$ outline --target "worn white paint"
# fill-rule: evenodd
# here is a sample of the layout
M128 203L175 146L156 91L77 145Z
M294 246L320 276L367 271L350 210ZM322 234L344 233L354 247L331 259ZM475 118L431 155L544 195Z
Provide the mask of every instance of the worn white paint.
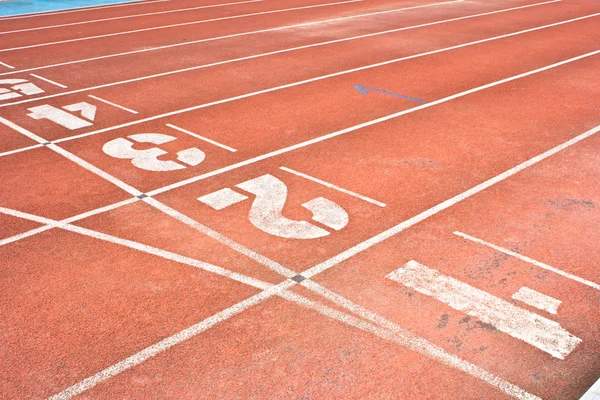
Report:
M522 302L526 304L552 314L557 314L557 310L561 303L561 301L550 296L541 293L527 287L521 287L518 291L511 296L514 299Z
M569 354L580 344L581 340L568 332L558 323L518 307L506 301L451 277L411 260L403 267L389 274L387 277L403 284L469 315L475 317L499 330L525 342L559 359L563 359Z

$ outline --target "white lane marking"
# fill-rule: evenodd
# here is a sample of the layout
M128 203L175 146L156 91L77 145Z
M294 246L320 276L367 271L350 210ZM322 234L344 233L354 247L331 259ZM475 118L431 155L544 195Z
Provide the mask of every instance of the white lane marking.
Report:
M376 36L440 24L505 12L512 11L523 7L515 7L491 12L444 20L378 32L322 42L264 53L206 64L141 77L85 88L38 98L36 100L51 98L71 94L129 83L187 72L253 59L311 48ZM12 72L0 73L0 76L29 71L66 65L81 62L79 61L73 61L71 62L32 68ZM551 0L551 1L525 6L524 7L531 7L559 2L563 0ZM24 103L24 101L2 104L0 108ZM332 21L326 20L312 23L310 24L318 24ZM97 58L80 60L82 62L96 60ZM454 49L447 47L444 51ZM540 27L536 29L541 29L544 27ZM470 45L468 43L462 46Z
M432 297L454 309L465 313L495 327L496 329L539 349L551 355L556 358L563 359L568 355L583 341L571 334L556 322L516 306L506 301L424 265L412 260L402 267L390 273L387 277L415 290L420 293Z
M93 95L88 95L88 97L92 98L99 101L115 107L123 110L133 114L140 114L136 111L125 107L109 101Z
M332 189L337 190L341 192L378 206L381 207L386 207L386 204L373 199L366 196L361 195L357 193L343 188L333 184L314 177L286 167L282 166L281 165L280 169L295 175L309 180L315 182Z
M326 75L245 94L165 113L126 123L81 134L61 139L56 142L73 140L143 123L188 112L252 97L330 78L352 73L398 62L413 59L490 41L513 36L576 21L569 20L545 26L469 43L401 58ZM478 91L543 71L584 58L599 54L600 49L580 56L495 82L428 103L371 121L309 141L303 143L317 142L322 140L358 129L406 114L436 105ZM577 20L600 16L600 12L590 16L582 17ZM296 146L302 147L302 143Z
M514 257L538 267L555 273L572 280L583 284L600 291L600 284L595 283L546 264L523 255L502 247L493 244L474 237L458 231L457 230L454 234L463 238L494 249L503 253ZM599 126L571 140L579 138L581 136L586 135L581 139L592 135L600 131L600 126Z
M0 213L44 224L46 225L37 229L41 231L53 228L58 228L73 232L100 240L116 244L182 264L190 266L210 272L265 291L273 285L239 273L208 263L165 250L134 241L122 238L85 228L43 217L8 208L0 207ZM0 245L7 244L0 241ZM27 235L30 236L34 233Z
M30 75L34 77L49 83L64 89L68 88L67 86L56 82L47 78L31 73Z
M54 228L54 226L50 225L45 225L16 235L6 238L0 240L0 246L3 246L35 235Z
M189 135L196 138L212 144L219 147L231 152L237 152L237 150L231 147L202 136L198 134L171 124L166 124L166 126L181 132Z
M561 301L550 296L546 295L524 286L511 296L514 299L522 302L526 304L552 314L557 314L557 310L561 303Z
M94 23L141 17L181 12L188 11L211 8L215 8L234 5L259 2L264 0L246 0L246 1L218 4L208 5L186 8L162 11L149 13L135 14L115 17L91 20L62 24L53 25L30 28L7 31L0 32L0 35L10 34L41 30L64 27L88 24Z
M344 1L290 8L236 15L224 17L193 21L184 23L173 24L153 27L133 30L107 34L84 37L72 39L21 46L10 48L0 49L0 53L36 48L68 43L78 42L110 37L120 36L137 33L187 26L213 22L265 15L301 10L333 6L365 1L363 0L344 0Z
M470 197L502 181L575 144L600 132L600 125L567 141L522 163L475 186L420 213L408 219L381 233L370 238L323 262L304 272L303 276L309 278L334 266L400 233L406 229L452 206L457 204ZM600 289L595 283L595 289Z
M6 63L2 62L0 62L0 65L4 66L10 69L15 69L15 67Z
M387 329L362 320L354 316L320 304L289 291L284 291L277 294L281 297L318 312L321 314L354 327L373 334L381 338L398 344L408 349L424 355L447 366L457 369L471 376L481 380L491 385L497 389L513 397L523 400L542 400L519 387L508 382L497 376L446 351L440 347L402 328Z
M388 331L369 324L369 329L364 329L364 322L352 316L338 311L303 298L295 294L284 295L282 291L296 284L290 280L275 286L258 282L262 284L271 286L257 296L263 299L276 295L316 310L322 314L375 334L380 337L393 341L412 350L428 356L442 363L465 372L492 385L503 392L520 399L537 399L536 397L490 373L451 354L423 339L372 313L315 283L306 280L302 283L308 288L367 319L371 319L393 332L391 340ZM185 330L186 334L179 333L152 346L66 389L52 398L59 399L67 399L91 388L101 382L111 378L121 372L141 363L178 343L188 339L204 330L198 330L198 324ZM68 226L75 232L82 234L95 235L100 234L100 239L109 236L116 243L128 246L130 242L83 228ZM12 210L0 209L0 210L19 217L55 224L60 224L60 222ZM239 309L241 305L247 303L247 300L229 308ZM142 245L140 251L146 251L148 246ZM63 230L68 228L62 225ZM160 253L164 250L157 249ZM217 323L226 318L221 318Z
M41 144L49 143L45 145L50 149L77 164L87 170L99 176L117 186L133 196L137 196L143 193L91 164L75 155L61 148L55 144L47 141L39 136L16 124L0 116L0 123L36 141Z
M185 341L195 336L257 304L271 297L293 285L294 281L287 281L281 284L270 288L246 299L196 324L162 340L119 362L79 382L48 398L48 400L67 400L92 388L100 383L136 366L176 345Z
M131 198L126 200L106 206L89 211L57 222L57 226L67 224L81 220L89 217L95 215L110 211L111 210L116 209L139 200L138 198ZM42 232L56 227L51 224L37 228L0 240L0 246L2 246Z
M66 10L58 10L46 11L31 13L20 14L11 16L4 17L0 17L0 22L8 20L21 19L39 17L63 14L79 12L84 12L92 10L112 8L130 6L150 4L154 3L163 2L167 2L171 0L135 0L133 1L124 1L125 4L107 5L95 7L79 7L74 9Z
M0 153L0 157L6 156L22 152L38 148L43 147L43 145L39 144L35 144L37 145L34 145L26 147L8 151Z
M58 63L1 73L0 76L56 67L75 64L140 53L190 45L237 37L304 27L375 15L391 13L413 9L462 2L465 0L451 0L451 1L440 3L433 3L429 5L395 9L323 20L260 30L227 35L168 45L106 55ZM540 3L485 13L462 17L430 23L422 24L411 27L407 27L357 36L352 38L321 42L324 44L336 43L342 41L350 40L411 29L464 19L487 15L524 8L559 2L563 0L551 0ZM267 55L317 46L322 44L313 45L301 46L286 50L266 53L259 55L246 57L225 61L224 63L254 58ZM215 63L197 66L148 76L149 78L198 69L221 64ZM136 81L134 80L128 80L123 82ZM145 77L139 79L148 79Z
M297 149L305 147L371 126L405 115L431 107L487 89L496 86L542 72L573 62L589 57L600 54L600 49L586 54L543 67L465 91L434 101L363 123L331 133L271 152L231 165L194 177L151 191L149 194L155 195L214 176L245 166L276 156L290 152ZM138 123L124 124L117 127L109 128L103 130L92 132L57 140L57 142L65 141L119 128L125 126L134 125Z
M586 393L582 396L580 400L600 400L600 379L598 379Z
M266 257L221 234L202 224L182 213L166 205L151 197L146 197L143 201L179 221L229 247L255 261L276 272L285 277L290 278L298 274L297 273Z

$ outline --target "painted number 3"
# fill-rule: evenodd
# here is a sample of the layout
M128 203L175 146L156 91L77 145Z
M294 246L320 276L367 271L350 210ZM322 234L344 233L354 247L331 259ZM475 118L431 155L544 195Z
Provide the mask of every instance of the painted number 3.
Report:
M172 141L177 138L164 134L150 133L136 134L127 137L133 141L122 138L117 138L106 143L103 147L103 152L110 156L121 159L130 159L132 164L138 168L151 171L163 172L184 169L188 166L195 166L201 163L205 158L205 153L197 148L190 148L177 152L177 160L186 165L170 160L160 160L159 157L168 154L168 152L157 147L153 147L149 149L137 150L133 148L134 143L148 143L158 145L164 144Z

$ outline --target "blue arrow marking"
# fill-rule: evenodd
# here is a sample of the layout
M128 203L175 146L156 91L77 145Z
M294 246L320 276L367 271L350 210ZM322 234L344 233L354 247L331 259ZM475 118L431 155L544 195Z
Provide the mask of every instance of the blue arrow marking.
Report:
M368 91L380 93L404 99L421 103L425 103L426 101L424 100L411 97L393 93L360 85L356 85L353 87L361 93L361 94L366 95L368 94Z

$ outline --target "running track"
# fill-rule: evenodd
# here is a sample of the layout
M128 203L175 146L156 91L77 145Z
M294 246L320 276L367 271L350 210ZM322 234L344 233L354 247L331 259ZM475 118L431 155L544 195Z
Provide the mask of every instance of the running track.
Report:
M591 0L426 1L422 0L300 0L216 1L168 0L0 18L0 300L1 398L100 399L264 398L425 399L579 399L600 376L600 113L600 2Z

